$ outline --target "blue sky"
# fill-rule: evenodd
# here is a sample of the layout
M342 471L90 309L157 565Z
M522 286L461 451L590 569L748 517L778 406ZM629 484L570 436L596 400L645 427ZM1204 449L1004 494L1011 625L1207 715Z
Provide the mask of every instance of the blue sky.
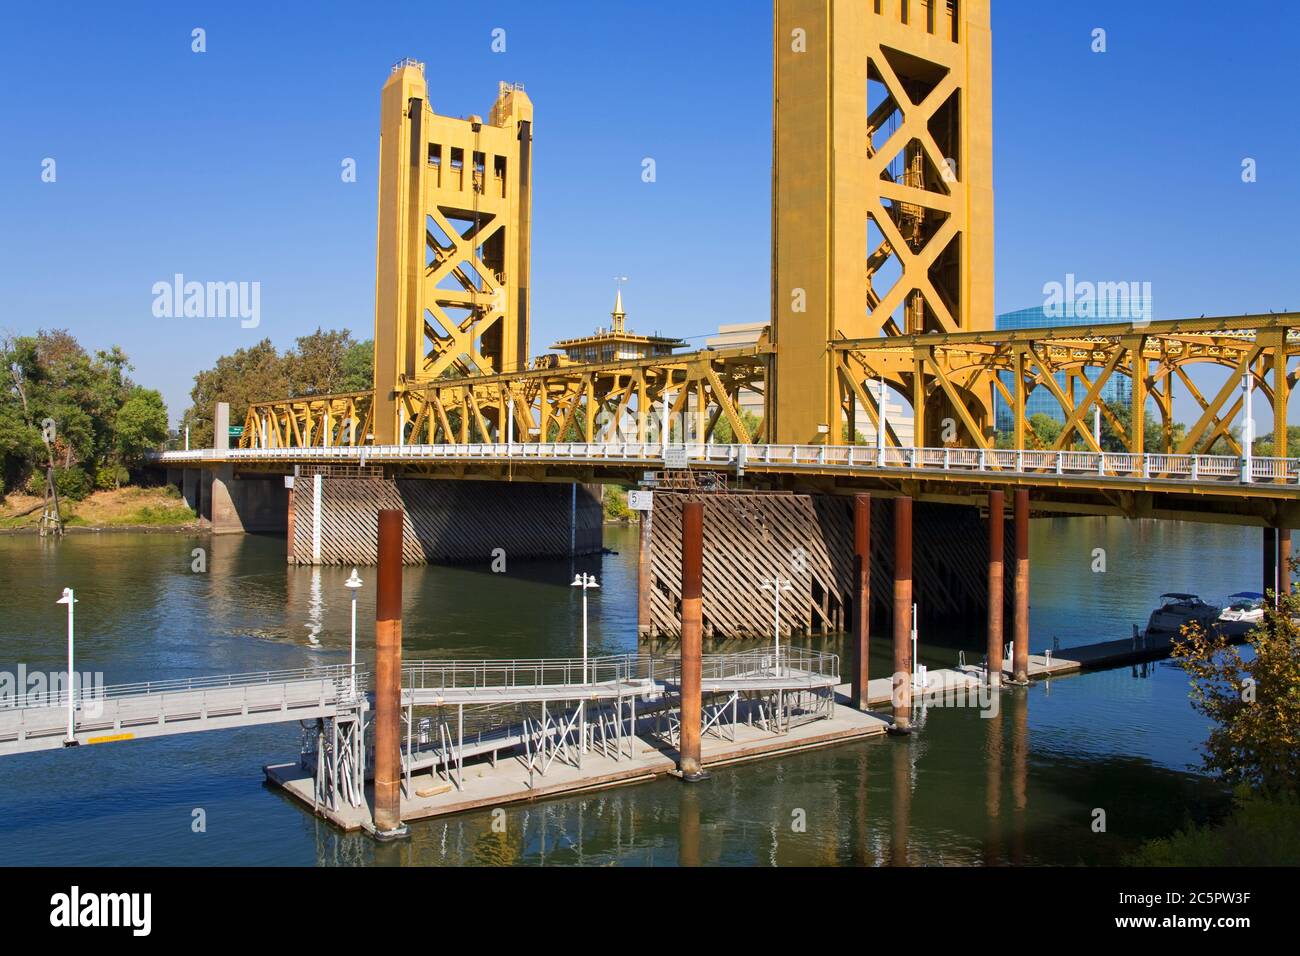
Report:
M379 92L392 64L406 55L427 62L433 108L454 115L488 112L499 80L524 82L536 108L532 350L607 321L616 275L625 275L629 324L639 330L703 337L722 323L767 319L770 252L771 6L768 0L551 2L500 1L465 4L27 4L8 8L0 38L0 328L21 332L65 326L91 348L120 343L135 363L137 380L162 390L174 417L187 405L193 374L222 354L268 335L281 348L320 325L370 337L373 319ZM1043 284L1073 273L1082 279L1151 281L1157 319L1300 308L1295 259L1300 208L1300 125L1295 118L1294 47L1300 8L1286 0L1095 0L1091 2L993 0L998 311L1041 304ZM235 319L155 319L151 286L179 272L192 279L261 282L261 326L244 330ZM194 27L206 29L207 53L190 52ZM658 182L641 182L642 158L657 162ZM356 159L358 182L341 182L340 163ZM1241 162L1256 159L1258 182L1242 183ZM1096 27L1107 30L1107 53L1090 52ZM506 29L506 53L491 52L492 29ZM57 182L41 182L42 159L56 160Z

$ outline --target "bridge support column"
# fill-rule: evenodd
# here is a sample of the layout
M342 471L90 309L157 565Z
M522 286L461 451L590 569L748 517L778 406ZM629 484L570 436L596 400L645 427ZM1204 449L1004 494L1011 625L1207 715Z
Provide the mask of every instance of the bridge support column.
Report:
M1014 510L1016 565L1014 586L1015 600L1013 649L1013 679L1019 683L1026 683L1028 679L1029 635L1029 492L1024 489L1016 489Z
M682 520L681 678L681 714L679 748L679 769L684 780L695 781L704 778L701 762L702 691L701 684L703 548L703 502L689 501L683 504Z
M200 485L202 477L202 469L192 468L186 468L182 470L181 484L182 496L188 506L195 512L196 518L201 516Z
M400 759L402 605L402 573L403 513L398 510L381 510L378 516L378 557L376 607L375 717L374 824L376 838L386 840L404 837L408 832L401 822Z
M1002 680L1002 666L1004 642L1004 568L1005 496L1002 490L994 490L989 493L988 539L989 547L987 584L988 592L986 653L988 682L991 687L1000 687Z
M1279 568L1278 573L1279 585L1278 589L1279 597L1285 597L1290 595L1292 591L1291 578L1291 563L1292 549L1291 530L1287 528L1278 528L1278 556Z
M638 577L638 609L637 628L639 637L646 638L651 635L653 614L652 603L653 575L653 554L652 550L653 520L653 511L644 511L640 513L639 534Z
M871 521L871 495L859 494L854 497L854 562L853 653L851 684L851 705L861 711L866 711L868 706L870 626Z
M287 497L287 511L286 515L287 531L287 563L295 564L294 552L295 532L295 496L291 487ZM291 482L294 479L286 479Z
M912 566L912 500L909 496L895 499L895 568L893 602L893 649L894 673L892 679L894 722L890 730L895 733L906 734L911 732L912 661L911 634L913 595Z
M1270 604L1276 608L1276 600L1279 589L1279 533L1276 527L1264 527L1263 532L1263 586L1261 590L1266 596L1272 593L1272 597L1268 599Z

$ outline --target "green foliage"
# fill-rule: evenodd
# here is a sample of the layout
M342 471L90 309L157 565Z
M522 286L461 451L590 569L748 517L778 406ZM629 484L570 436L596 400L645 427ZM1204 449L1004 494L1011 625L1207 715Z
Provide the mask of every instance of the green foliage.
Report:
M1300 425L1288 425L1287 432L1287 451L1289 456L1294 457L1300 453ZM1261 457L1275 457L1274 438L1271 433L1266 437L1262 437L1254 443L1254 454Z
M129 392L117 414L115 443L117 451L123 461L132 462L137 461L148 451L157 447L168 437L167 411L160 393L154 390L137 387Z
M1215 723L1204 748L1203 762L1207 770L1232 785L1246 785L1267 795L1300 795L1300 624L1300 594L1283 595L1277 609L1266 607L1264 620L1247 635L1248 654L1219 633L1208 633L1196 625L1188 625L1173 646L1173 656L1191 678L1191 706Z
M1248 788L1238 788L1233 813L1218 825L1190 826L1169 837L1148 842L1124 862L1137 866L1219 867L1224 866L1293 866L1300 857L1300 804L1294 796L1265 797L1251 792Z
M713 432L713 440L719 444L732 444L736 441L729 419L724 415L719 418ZM757 414L741 408L740 413L741 420L752 439L758 432L762 424L762 420Z
M1103 413L1101 423L1101 446L1103 451L1120 453L1130 451L1127 437L1132 432L1132 409L1129 403L1112 401L1104 403L1109 414ZM1162 421L1153 404L1144 414L1144 448L1147 453L1163 453L1166 449L1166 438ZM1175 451L1186 436L1186 424L1175 422L1171 427L1168 444L1171 451Z
M73 501L79 501L87 497L93 489L93 483L86 471L79 467L59 468L55 470L55 485L60 497Z
M230 420L232 425L244 424L249 405L289 398L365 391L373 388L373 342L356 342L348 331L318 331L298 338L294 348L280 354L269 339L219 358L213 368L199 372L191 393L192 404L182 417L182 429L189 426L191 447L211 447L213 438L212 418L217 403L222 401L230 403Z
M188 523L196 518L193 510L183 503L171 506L144 506L123 516L119 521L113 523L128 526L171 526Z
M92 484L90 475L97 475L101 468L123 464L123 455L118 433L119 412L140 389L128 378L129 359L118 347L90 354L65 330L39 331L35 336L6 336L0 343L0 475L9 487L24 486L38 494L44 494L43 473L51 462L69 475L60 479L74 495ZM165 435L166 409L155 391L156 416L161 419ZM53 424L53 437L47 448L43 424L48 420Z
M603 485L602 498L604 517L607 522L633 522L638 520L638 514L628 506L627 491L615 485Z
M124 466L115 463L102 466L96 471L94 484L96 490L110 490L118 488L129 481L129 473Z

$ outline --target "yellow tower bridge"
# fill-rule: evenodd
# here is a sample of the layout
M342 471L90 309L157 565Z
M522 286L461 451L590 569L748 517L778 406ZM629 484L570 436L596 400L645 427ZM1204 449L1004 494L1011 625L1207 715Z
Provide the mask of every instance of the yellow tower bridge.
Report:
M756 343L683 353L676 339L628 333L620 295L611 330L554 346L565 353L529 359L533 104L520 85L502 84L487 117L454 118L435 112L422 64L407 60L395 66L382 92L373 392L287 399L250 406L237 455L246 466L353 457L415 473L635 480L646 466L663 467L668 443L685 445L690 465L729 469L760 485L844 490L867 485L960 501L994 484L1028 483L1048 490L1042 506L1077 513L1161 513L1270 524L1295 521L1300 466L1287 447L1287 411L1300 345L1300 314L1275 314L997 331L993 319L992 74L988 0L775 0L772 312ZM1065 426L1047 448L1026 424L1026 402L1045 391L1061 406ZM1232 427L1267 408L1273 413L1273 457L1256 459ZM889 395L903 399L914 425L907 447L881 409ZM1217 393L1203 395L1188 371L1197 364L1213 364L1231 372ZM1175 387L1196 400L1200 417L1181 435L1173 425ZM1131 409L1122 417L1102 397L1105 386L1119 377L1131 382ZM998 447L993 408L999 397L1012 411L1011 447ZM1103 451L1093 430L1099 414L1125 445L1123 452ZM1148 404L1158 410L1160 443L1148 448ZM872 425L865 447L857 424Z

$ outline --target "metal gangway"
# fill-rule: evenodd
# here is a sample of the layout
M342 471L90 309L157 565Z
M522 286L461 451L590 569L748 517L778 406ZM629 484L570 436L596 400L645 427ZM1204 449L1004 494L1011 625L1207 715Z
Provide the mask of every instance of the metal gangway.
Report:
M584 753L595 752L617 761L638 756L638 736L648 733L675 747L680 727L676 702L681 693L680 662L678 658L626 655L588 660L584 679L582 659L519 661L424 661L404 667L402 701L405 715L404 780L409 791L411 773L425 768L460 790L465 760L486 755L495 763L502 753L516 753L528 772L531 785L558 760L580 770ZM734 742L736 728L742 721L782 735L800 722L832 716L835 688L840 682L838 656L828 653L788 647L702 656L703 734L726 735ZM466 726L466 714L487 707L494 712ZM417 717L416 708L434 708L431 716Z
M310 668L96 686L62 687L29 694L20 688L14 695L0 698L0 756L61 748L66 746L103 743L213 730L334 717L341 709L365 707L366 674L353 674L349 665Z
M429 768L461 788L465 759L488 754L495 761L500 753L521 750L530 776L544 775L558 756L580 768L583 753L594 747L612 758L636 757L637 704L658 701L663 694L664 661L636 654L587 658L483 661L427 660L404 664L402 700L406 730L403 763L404 780L409 790L411 773ZM434 715L416 720L416 707L436 709ZM466 731L466 708L477 718Z
M558 761L580 769L585 752L617 760L637 758L640 735L658 736L675 747L681 666L679 659L631 654L593 658L482 661L420 660L403 664L400 700L405 728L402 755L403 782L410 797L412 773L425 769L460 789L466 760L508 754L522 762L531 783ZM367 774L373 768L370 675L346 664L298 669L49 690L0 698L0 755L296 721L302 732L301 767L314 775L316 800L336 808L341 801L361 806ZM703 733L721 735L729 725L732 741L741 720L783 734L798 721L831 716L840 669L835 654L788 648L702 655Z

